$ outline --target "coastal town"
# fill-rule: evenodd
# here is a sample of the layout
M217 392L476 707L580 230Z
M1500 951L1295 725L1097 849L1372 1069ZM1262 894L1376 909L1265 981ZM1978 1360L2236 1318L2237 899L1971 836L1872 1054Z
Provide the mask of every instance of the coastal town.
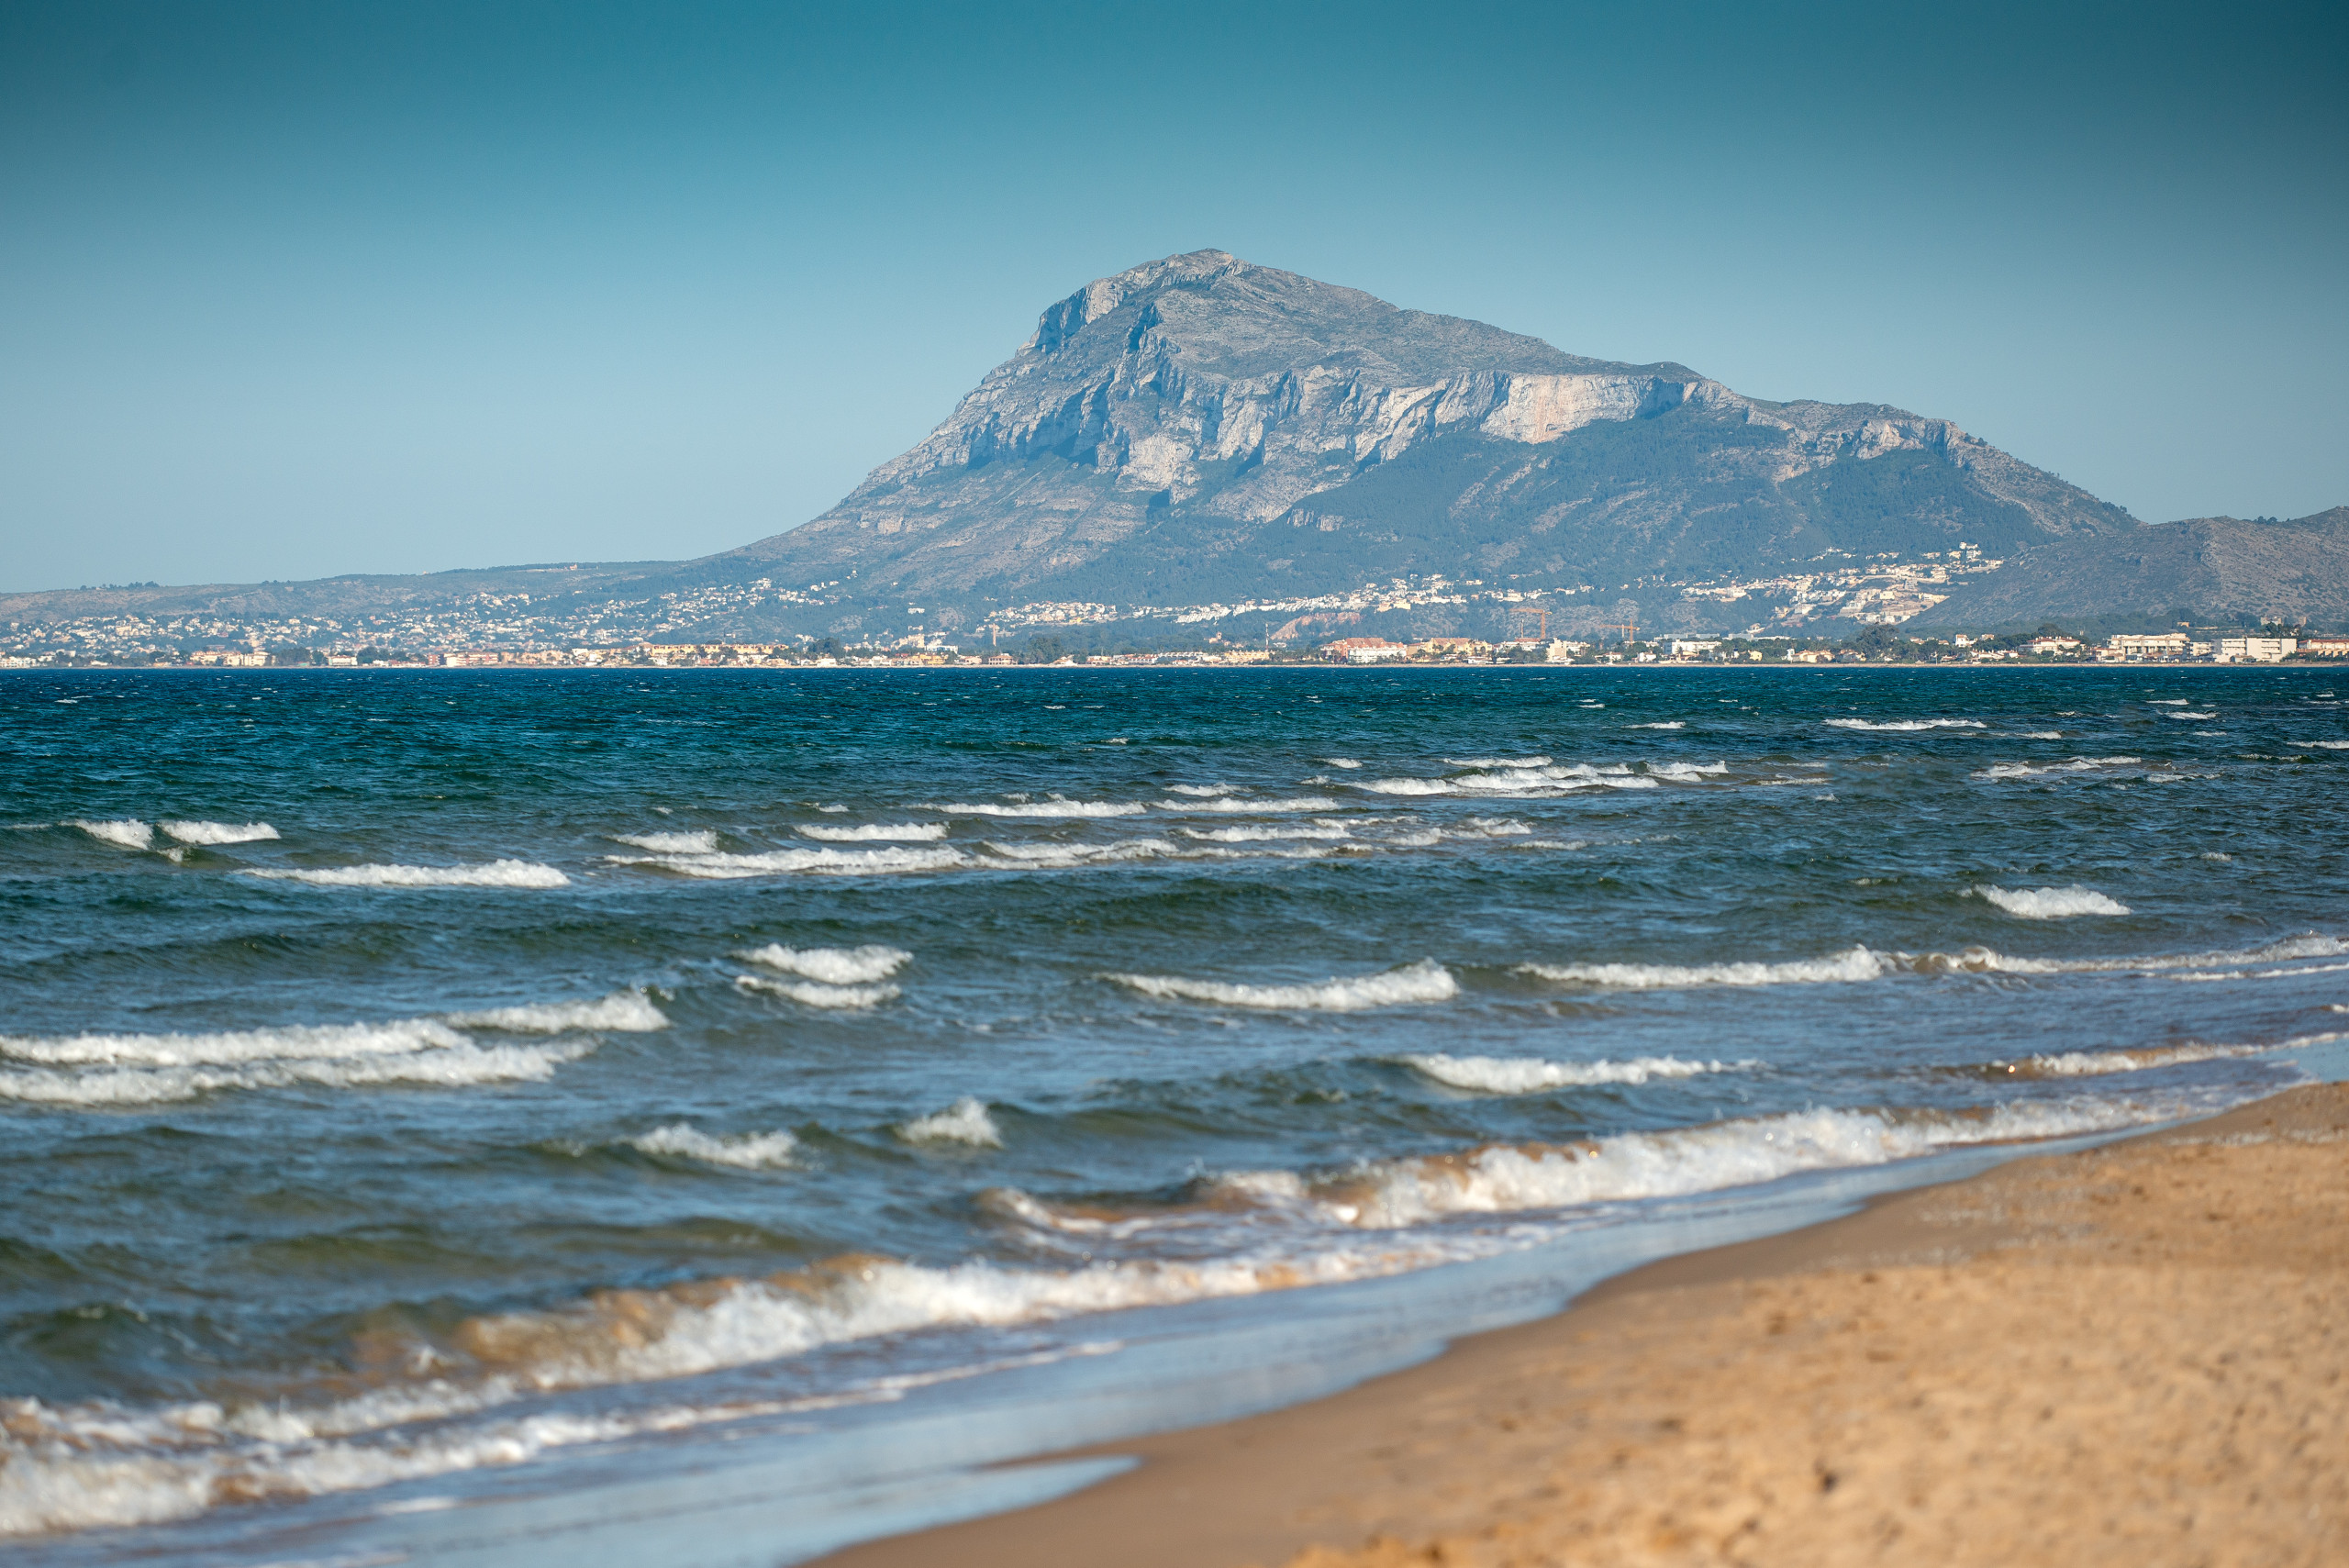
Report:
M1898 628L1944 600L1955 579L1998 570L2004 562L1965 544L1907 560L1891 551L1859 561L1831 550L1801 573L1555 587L1431 574L1399 577L1341 593L1163 606L1045 600L1000 608L977 620L907 603L889 634L711 639L706 628L785 607L829 611L862 603L841 581L780 588L767 578L582 604L562 594L486 593L340 617L120 613L0 626L0 668L74 667L577 668L646 667L1341 664L1992 662L2277 662L2349 656L2349 637L2309 634L2305 626L2202 627L2094 636L2045 625L2025 635L1906 634ZM1666 598L1712 610L1737 604L1758 617L1737 632L1653 631L1642 638L1639 604ZM1350 629L1375 618L1479 622L1500 636L1450 633L1398 638Z

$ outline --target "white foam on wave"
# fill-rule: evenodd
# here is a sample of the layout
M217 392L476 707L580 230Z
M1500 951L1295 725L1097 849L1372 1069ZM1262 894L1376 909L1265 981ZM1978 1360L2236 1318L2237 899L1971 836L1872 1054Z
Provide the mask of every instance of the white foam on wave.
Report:
M1445 762L1454 766L1481 769L1506 768L1542 768L1552 764L1553 759L1546 754L1521 758L1446 758Z
M839 828L818 825L802 825L796 830L806 837L825 841L934 841L944 838L948 829L944 824L882 824L874 823Z
M742 958L782 972L835 985L867 984L884 980L911 961L912 953L885 944L868 944L852 948L818 948L796 949L773 943L738 954Z
M895 984L862 985L841 985L812 981L786 981L751 975L738 975L734 982L740 988L784 997L809 1006L832 1010L859 1010L873 1007L896 998L902 993Z
M708 854L717 852L718 837L715 831L704 829L674 832L658 832L632 835L613 835L613 841L661 853Z
M2148 699L2149 706L2190 706L2190 699Z
M2168 719L2182 721L2202 722L2215 719L2220 716L2214 711L2199 712L2183 710L2160 716Z
M1452 999L1459 994L1458 983L1447 969L1431 960L1371 975L1335 978L1320 984L1265 985L1130 973L1108 973L1103 977L1153 997L1198 1001L1264 1009L1350 1011L1391 1006L1431 1003Z
M418 866L400 864L369 864L334 868L272 870L246 869L237 874L328 887L401 888L474 887L506 889L550 889L570 885L569 876L551 866L512 859L504 859L482 864L450 866Z
M1893 971L1894 960L1856 944L1849 950L1820 958L1771 962L1734 962L1688 965L1619 962L1556 965L1534 963L1520 964L1518 972L1548 981L1622 989L1672 989L1707 985L1753 986L1795 984L1848 983L1873 980Z
M949 846L926 849L890 848L859 851L830 849L791 849L743 854L729 853L662 856L648 860L610 857L620 863L651 865L690 876L709 879L736 879L775 874L863 875L912 873L949 869L971 863L968 856Z
M1184 801L1167 800L1157 802L1161 809L1184 812L1258 813L1330 810L1339 807L1336 800L1321 796L1308 796L1279 799L1247 799L1228 795L1212 798Z
M1943 728L1983 729L1987 726L1981 720L1960 718L1906 719L1879 722L1846 717L1823 720L1827 726L1857 730L1883 732L1911 732Z
M1447 781L1404 777L1376 779L1353 786L1373 793L1401 795L1433 795L1457 793L1453 784Z
M220 846L280 840L281 835L274 827L265 822L232 824L201 820L180 820L163 819L157 824L163 833L184 844L202 846Z
M1235 843L1287 840L1342 840L1352 838L1352 828L1341 822L1306 826L1237 826L1217 828L1180 828L1177 831L1197 840L1223 843Z
M956 1143L975 1147L1001 1148L1003 1140L1000 1129L980 1099L965 1095L945 1110L912 1119L896 1129L898 1137L912 1143Z
M2037 740L2063 740L2063 732L2059 730L2027 730L2023 731L2009 732L2009 738Z
M1648 764L1649 773L1653 776L1681 783L1692 783L1703 778L1723 775L1729 771L1725 761L1718 761L1711 764L1705 764L1674 762Z
M547 1078L556 1067L592 1050L592 1042L484 1046L465 1031L558 1035L652 1031L667 1027L667 1019L640 992L625 991L596 1000L368 1023L294 1026L208 1033L95 1034L57 1037L0 1037L0 1098L60 1106L146 1105L184 1100L211 1091L298 1086L354 1087L397 1084L447 1086Z
M142 819L68 819L68 825L77 828L93 839L114 847L134 850L145 850L151 845L153 828Z
M590 1002L525 1005L450 1015L448 1022L460 1028L517 1033L553 1034L582 1030L610 1032L652 1032L667 1028L668 1019L642 992L630 988Z
M1219 784L1204 785L1187 784L1175 784L1168 786L1171 794L1202 797L1218 797L1230 794L1230 786Z
M1493 1146L1468 1154L1397 1161L1308 1193L1322 1210L1343 1223L1379 1229L1405 1227L1461 1214L1506 1213L1703 1193L1764 1183L1808 1171L1884 1164L1957 1145L2043 1139L2117 1129L2185 1113L2189 1104L2181 1098L2164 1102L2095 1100L2007 1104L1976 1116L1952 1116L1867 1110L1820 1110L1730 1121L1684 1130L1622 1134L1568 1148Z
M2125 916L2132 912L2128 906L2105 895L2081 885L2029 889L2009 889L1983 884L1970 891L2016 917L2033 919L2051 919L2087 916Z
M1008 804L979 803L923 804L917 807L948 814L1010 818L1106 818L1141 815L1148 809L1143 804L1069 800L1057 795L1040 802L1016 798Z
M1337 757L1320 759L1325 764L1342 770L1355 770L1363 766L1362 762L1355 759Z
M1685 721L1663 721L1631 725L1626 728L1638 729L1675 730L1685 728Z
M985 849L1010 867L1034 869L1061 869L1144 861L1184 854L1182 848L1171 840L1159 838L1135 838L1106 843L1014 843L987 840Z
M2239 1045L2204 1045L2196 1044L2126 1051L2080 1051L2038 1054L2016 1062L1997 1064L2017 1076L2051 1077L2097 1076L2132 1073L2204 1061L2231 1059L2262 1054L2262 1048Z
M2047 764L1998 763L1970 775L1978 780L1997 780L2097 772L2143 765L2143 759L2132 756L2110 756L2096 758L2074 758L2063 762Z
M756 1132L725 1136L711 1135L685 1123L669 1125L625 1140L628 1146L648 1154L689 1159L707 1163L742 1169L789 1169L798 1139L788 1131Z
M2289 742L2293 747L2332 750L2349 750L2349 740L2319 740L2295 741Z
M1561 1088L1616 1084L1639 1085L1656 1079L1679 1079L1733 1070L1753 1064L1687 1061L1666 1057L1636 1058L1629 1061L1564 1063L1528 1058L1458 1057L1440 1053L1404 1055L1395 1060L1448 1086L1497 1095L1526 1095Z

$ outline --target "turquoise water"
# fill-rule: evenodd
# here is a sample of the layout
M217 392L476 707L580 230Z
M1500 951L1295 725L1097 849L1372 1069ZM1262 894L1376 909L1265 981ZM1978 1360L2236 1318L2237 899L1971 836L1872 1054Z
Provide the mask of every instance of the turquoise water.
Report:
M1165 1369L1122 1347L1167 1334L1289 1397L1319 1386L1264 1371L1297 1346L1257 1329L1329 1314L1403 1344L1443 1332L1465 1285L1603 1252L1664 1214L1761 1215L1805 1184L2024 1140L2097 1134L2212 1110L2292 1082L2349 1005L2340 811L2349 722L2322 671L1571 671L0 673L0 1529L34 1559L325 1557L351 1520L438 1511L521 1487L558 1498L731 1443L791 1440L775 1462L878 1485L874 1413L981 1411L1007 1390L1069 1378L1147 1425Z

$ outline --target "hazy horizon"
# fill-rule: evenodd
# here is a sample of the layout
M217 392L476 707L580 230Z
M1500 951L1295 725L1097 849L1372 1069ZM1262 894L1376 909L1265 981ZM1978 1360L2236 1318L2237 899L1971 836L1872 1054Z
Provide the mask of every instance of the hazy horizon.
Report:
M1886 402L1946 419L2153 522L2208 514L2295 517L2349 501L2349 393L2331 372L2349 340L2337 270L2349 222L2342 19L2327 10L1985 9L1910 17L1831 6L1788 20L1721 6L1633 16L1597 8L1186 7L865 8L853 17L774 7L37 6L0 0L0 395L8 592L143 580L186 583L707 554L805 522L928 431L1057 297L1142 260L1207 247L1619 361L1676 360L1753 396Z

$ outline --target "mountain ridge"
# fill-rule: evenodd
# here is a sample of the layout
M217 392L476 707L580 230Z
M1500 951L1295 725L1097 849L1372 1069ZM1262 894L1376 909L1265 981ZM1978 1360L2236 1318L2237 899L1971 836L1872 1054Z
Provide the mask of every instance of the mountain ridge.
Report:
M350 575L302 583L0 595L0 623L91 617L270 620L287 635L339 617L385 637L446 606L496 638L720 639L962 638L1039 624L1038 606L1073 605L1097 619L1174 606L1249 602L1308 636L1314 605L1390 582L1468 582L1492 598L1539 598L1569 634L1633 619L1658 631L1790 630L1909 616L1918 629L2192 606L2203 614L2349 609L2349 566L2325 528L2273 536L2230 518L2154 526L1940 419L1882 404L1753 399L1679 362L1592 360L1486 323L1407 309L1355 290L1208 250L1161 258L1091 282L1043 308L1027 339L913 448L877 466L836 506L801 526L697 560L510 567L414 576ZM1508 619L1508 611L1426 610L1410 626L1449 632ZM1830 592L1865 562L1907 562L1895 588Z

